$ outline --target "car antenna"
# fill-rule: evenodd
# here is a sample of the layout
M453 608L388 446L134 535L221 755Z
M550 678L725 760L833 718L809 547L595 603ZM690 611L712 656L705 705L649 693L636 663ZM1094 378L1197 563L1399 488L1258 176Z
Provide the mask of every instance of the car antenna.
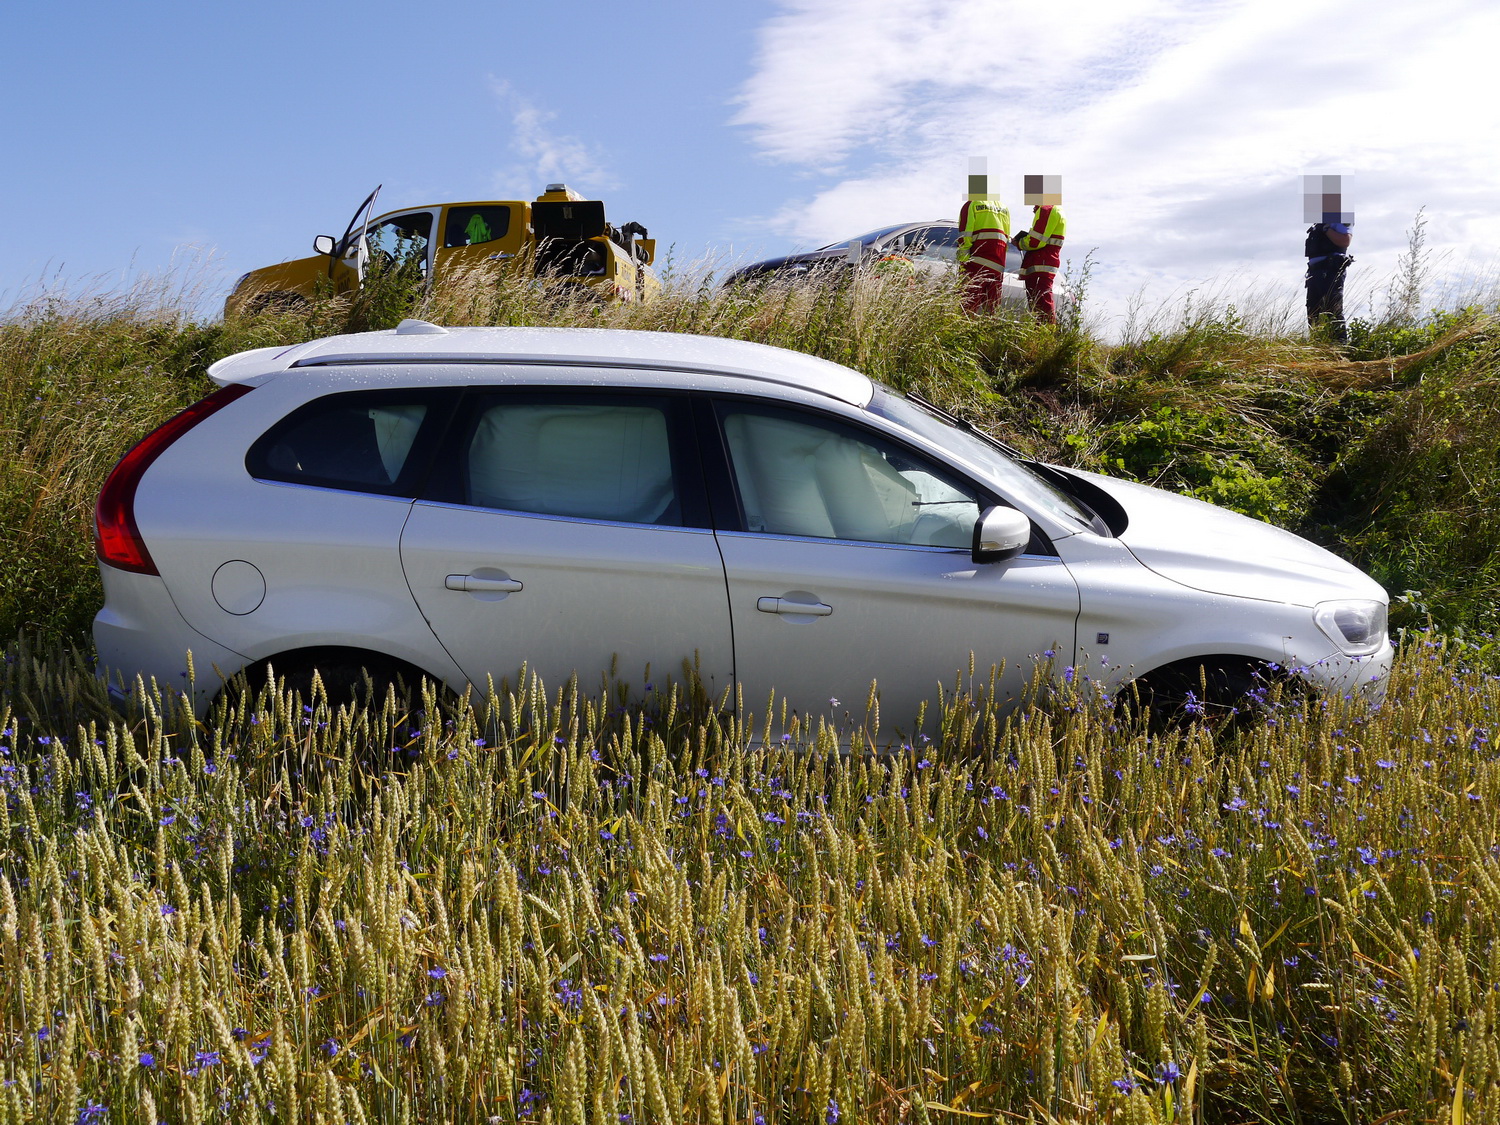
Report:
M990 445L1016 460L1029 463L1033 460L1013 446L932 402L916 391L907 391L905 397L956 426L962 430L973 434Z

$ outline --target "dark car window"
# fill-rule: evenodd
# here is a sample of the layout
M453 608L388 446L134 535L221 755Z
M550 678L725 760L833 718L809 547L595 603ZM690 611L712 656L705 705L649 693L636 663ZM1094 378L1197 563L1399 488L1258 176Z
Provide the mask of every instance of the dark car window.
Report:
M956 226L942 225L934 225L911 232L905 239L908 253L912 256L935 260L952 261L956 260L956 251L960 231Z
M430 212L415 212L391 217L371 226L366 237L372 269L377 271L397 269L410 264L425 273L434 218Z
M960 549L968 549L982 504L976 491L933 463L871 433L807 413L728 401L717 406L746 532Z
M874 243L880 242L892 234L902 229L908 224L902 223L884 227L818 248L823 251L844 248L852 241L858 241L867 247Z
M670 397L562 390L555 392L525 391L469 394L427 495L432 500L548 516L664 526L700 524L705 506L695 456L684 466L682 405Z
M500 239L507 235L509 228L511 209L505 206L488 205L484 206L453 207L448 210L444 231L443 247L448 248L470 246Z
M332 395L305 405L278 423L252 445L245 462L251 475L262 479L392 495L415 495L415 483L425 472L434 430L445 412L437 395L430 392L371 391Z

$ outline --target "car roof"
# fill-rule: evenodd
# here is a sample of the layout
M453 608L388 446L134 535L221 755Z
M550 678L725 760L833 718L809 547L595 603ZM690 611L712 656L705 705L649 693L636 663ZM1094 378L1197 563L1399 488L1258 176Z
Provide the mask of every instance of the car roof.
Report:
M861 241L878 241L911 228L929 226L958 226L954 219L931 219L929 220L913 220L889 225L865 232L860 237ZM847 246L854 239L848 239L817 248L813 253L841 249Z
M873 396L873 383L867 376L843 366L806 354L752 342L710 336L633 330L526 327L443 327L409 319L393 330L334 336L291 346L256 349L221 359L207 370L217 384L259 383L291 370L382 364L495 364L604 367L726 375L801 388L863 407ZM429 374L416 369L409 373L412 383L449 381L436 366Z

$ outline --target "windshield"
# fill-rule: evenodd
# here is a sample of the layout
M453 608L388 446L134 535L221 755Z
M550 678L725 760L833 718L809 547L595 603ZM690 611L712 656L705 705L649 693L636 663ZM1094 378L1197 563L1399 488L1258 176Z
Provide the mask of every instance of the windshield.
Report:
M940 447L953 450L986 474L997 488L1011 498L1045 511L1064 522L1089 530L1096 530L1095 515L1061 489L973 433L963 430L941 417L883 387L877 386L868 408L871 412L923 437Z
M846 247L850 242L857 241L866 246L878 242L894 233L912 225L909 223L902 223L884 227L850 238L841 240L819 248L819 250L831 250Z

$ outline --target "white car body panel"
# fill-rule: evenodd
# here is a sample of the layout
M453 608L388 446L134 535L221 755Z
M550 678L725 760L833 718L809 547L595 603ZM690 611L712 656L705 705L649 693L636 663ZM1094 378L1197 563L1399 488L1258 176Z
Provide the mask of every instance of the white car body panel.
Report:
M1116 497L1130 514L1130 525L1119 538L1149 569L1190 588L1240 597L1312 607L1329 597L1329 583L1343 588L1343 596L1383 599L1384 591L1373 581L1330 552L1283 529L1213 505L1130 482L1082 473Z
M488 681L518 687L516 674L523 662L553 691L577 672L586 690L595 690L601 673L614 666L621 680L639 689L651 677L681 681L683 660L696 661L705 685L715 698L733 683L734 661L722 563L710 529L614 524L418 502L402 536L401 552L411 591L434 632L471 683L485 690ZM468 592L447 588L447 577L475 574L522 583L515 592Z
M266 375L299 367L399 363L404 359L423 364L537 364L580 368L604 367L617 373L634 368L658 373L662 386L680 386L673 373L692 379L705 373L747 377L761 383L785 384L861 406L869 402L874 386L867 376L820 358L747 341L674 333L602 329L520 327L516 328L472 328L436 334L392 331L330 337L280 350L262 349L223 359L209 368L210 377L220 384L263 381Z
M737 673L747 710L764 717L770 692L808 722L825 715L841 726L845 712L863 721L872 681L877 685L882 728L912 738L921 703L930 703L924 728L931 734L937 724L938 684L967 683L972 653L977 687L987 687L992 667L1003 666L997 684L999 701L1015 703L1031 676L1035 657L1049 650L1072 654L1079 598L1075 581L1059 559L1022 556L1004 565L975 565L967 551L720 532L733 616ZM764 612L758 605L766 597L821 604L832 611L825 616ZM777 702L773 718L779 722L783 703Z
M222 682L220 673L228 677L245 664L244 656L216 643L192 628L179 614L162 577L100 567L106 602L93 622L99 674L104 679L112 697L122 700L136 691L138 676L150 692L153 682L165 694L193 692L195 709L201 713ZM190 653L193 678L188 678Z

